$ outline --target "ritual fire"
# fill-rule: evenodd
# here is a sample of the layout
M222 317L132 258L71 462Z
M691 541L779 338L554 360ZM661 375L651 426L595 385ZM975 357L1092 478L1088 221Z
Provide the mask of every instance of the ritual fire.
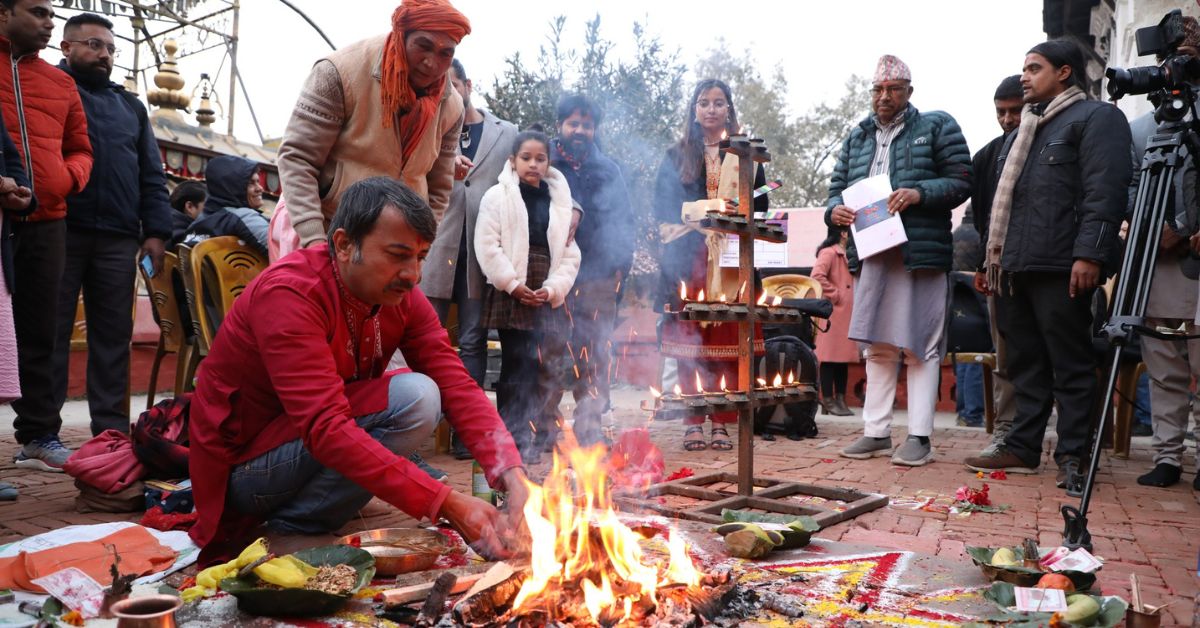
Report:
M530 496L524 510L533 541L528 568L516 570L489 593L472 602L470 594L455 606L455 617L461 624L527 626L562 625L587 626L697 625L716 614L734 586L728 574L702 575L689 556L687 543L674 529L663 531L648 527L635 530L622 521L613 506L603 446L586 449L576 448L554 458L552 470L541 486L530 484Z

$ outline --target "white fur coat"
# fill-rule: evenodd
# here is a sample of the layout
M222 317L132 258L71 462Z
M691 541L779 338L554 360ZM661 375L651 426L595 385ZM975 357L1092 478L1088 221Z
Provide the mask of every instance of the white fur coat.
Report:
M526 282L529 250L528 213L519 188L519 182L510 160L498 177L498 183L487 191L481 199L474 238L476 257L484 275L490 284L508 293ZM574 283L580 264L581 256L578 246L573 242L567 246L573 206L570 190L564 176L552 166L545 178L550 194L549 223L547 233L551 262L549 273L543 285L548 291L552 308L561 306Z

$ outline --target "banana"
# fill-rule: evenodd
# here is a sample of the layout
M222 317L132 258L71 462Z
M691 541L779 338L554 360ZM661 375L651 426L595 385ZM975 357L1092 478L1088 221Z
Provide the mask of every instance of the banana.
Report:
M291 555L285 555L271 560L257 567L252 571L263 581L285 588L301 588L317 573L318 569Z
M758 531L765 533L771 542L777 547L784 549L800 547L806 544L810 537L810 533L804 530L801 522L797 521L787 525L771 523L730 522L718 526L713 530L723 536L736 532L745 530Z

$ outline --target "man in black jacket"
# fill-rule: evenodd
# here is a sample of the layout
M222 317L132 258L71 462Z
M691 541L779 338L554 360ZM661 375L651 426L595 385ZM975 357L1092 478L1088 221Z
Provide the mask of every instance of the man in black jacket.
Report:
M601 120L601 111L588 97L575 94L564 96L557 104L558 137L552 141L551 164L563 173L570 187L573 199L584 211L575 236L582 258L578 275L566 302L573 326L570 348L576 377L573 388L576 405L573 430L580 444L589 445L602 440L602 415L609 405L611 344L622 280L627 275L632 262L635 240L633 215L627 187L620 169L614 161L600 151L595 142L596 129Z
M1119 228L1125 213L1131 170L1131 138L1125 117L1114 105L1086 100L1084 56L1076 43L1057 39L1037 45L1026 56L1021 80L1026 104L1018 130L1007 141L996 169L1000 174L985 233L985 269L976 284L996 296L999 329L1007 347L1006 366L1016 390L1016 417L1003 447L993 454L967 458L965 464L973 470L1036 473L1040 463L1045 430L1054 401L1058 403L1056 462L1059 466L1058 487L1067 486L1086 452L1098 387L1092 338L1091 296L1115 257Z
M982 242L988 227L987 222L999 173L997 165L1008 136L1018 128L1024 103L1020 75L1013 75L1003 79L994 94L995 111L1002 133L974 155L971 204L968 209L971 223L965 223L959 229L972 230L978 244L965 270L979 270L983 265ZM1004 365L1005 344L998 330L994 296L987 296L988 319L997 366L992 374L995 418L991 441L981 454L986 455L998 451L1011 428L1015 412L1014 390ZM956 365L956 377L961 367L983 368L978 365ZM982 285L976 284L976 289L986 295ZM980 375L977 381L982 382Z
M54 354L54 402L59 412L67 394L70 345L78 297L82 286L88 325L87 393L93 435L110 428L128 432L129 346L133 330L132 317L137 257L148 256L156 272L161 270L166 241L171 235L170 206L158 146L143 104L109 79L116 50L110 21L96 14L82 13L66 21L60 46L65 58L58 66L75 80L88 122L88 132L94 155L91 179L81 193L68 197L66 263L59 295Z

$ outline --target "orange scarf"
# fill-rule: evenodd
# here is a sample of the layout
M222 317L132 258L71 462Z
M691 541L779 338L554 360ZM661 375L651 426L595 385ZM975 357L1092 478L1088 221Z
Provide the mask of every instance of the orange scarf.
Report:
M387 40L382 61L381 93L384 111L383 126L390 129L395 116L400 115L400 138L403 149L402 159L407 160L415 149L421 137L437 115L438 106L445 88L446 78L442 77L419 97L409 82L409 70L405 47L405 36L412 31L423 30L442 32L458 42L470 32L470 21L445 0L404 0L392 15L393 29Z

